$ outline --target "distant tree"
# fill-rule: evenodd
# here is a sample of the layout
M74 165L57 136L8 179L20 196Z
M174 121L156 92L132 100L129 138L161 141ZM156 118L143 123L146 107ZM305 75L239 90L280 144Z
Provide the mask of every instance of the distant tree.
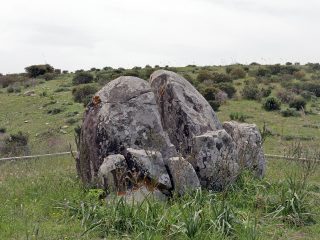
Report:
M85 72L78 72L74 77L72 81L73 85L85 84L93 82L94 77L93 76L91 73Z
M212 76L211 77L211 73L207 70L200 70L198 76L197 75L197 80L200 82L202 82L206 80L210 80Z
M54 69L54 73L57 74L61 74L61 69Z
M48 64L43 64L45 65L32 65L25 68L26 72L28 73L29 77L33 77L33 78L37 77L46 73L52 73L54 72L54 68Z

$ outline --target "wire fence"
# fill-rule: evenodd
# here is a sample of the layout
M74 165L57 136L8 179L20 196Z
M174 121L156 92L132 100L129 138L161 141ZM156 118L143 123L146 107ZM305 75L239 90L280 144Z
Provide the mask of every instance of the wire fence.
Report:
M55 156L59 156L68 155L72 156L72 154L76 154L78 152L76 151L66 151L68 152L63 152L44 154L34 155L24 156L20 156L10 157L0 158L0 162L13 161L38 158L43 158ZM271 154L265 154L265 157L269 159L280 159L296 161L296 160L307 161L311 161L315 162L320 163L320 160L318 159L317 159L297 158L293 157L279 155Z

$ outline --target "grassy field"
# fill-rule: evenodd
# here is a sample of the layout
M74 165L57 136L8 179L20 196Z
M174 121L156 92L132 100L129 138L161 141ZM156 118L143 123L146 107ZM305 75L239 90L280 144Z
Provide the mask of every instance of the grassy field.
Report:
M103 237L107 239L254 239L319 239L320 233L320 175L318 169L308 182L308 187L302 191L308 194L297 203L298 211L312 213L312 221L306 218L305 222L293 224L288 216L294 211L280 213L277 217L275 212L283 203L292 199L290 192L293 188L285 182L289 175L301 171L298 164L277 160L268 161L267 177L261 181L246 175L225 195L221 193L210 194L205 192L199 195L195 194L167 203L162 203L151 201L141 206L125 207L117 202L106 206L105 202L99 200L97 192L83 189L76 176L73 158L66 157L47 158L16 162L9 162L0 164L0 239L99 239ZM223 231L217 220L218 213L227 224L231 223L229 235L223 235L229 228L228 224ZM84 233L100 220L102 225ZM283 190L287 195L285 201L281 200ZM302 198L303 193L297 190L297 194ZM229 208L221 206L225 203ZM123 226L118 228L116 224Z
M244 173L236 184L230 187L229 191L218 193L199 192L190 194L180 199L175 198L166 203L147 201L140 205L124 205L119 199L107 206L100 198L101 191L84 189L76 175L74 160L70 157L53 157L15 162L0 163L0 239L178 239L320 239L320 175L318 165L306 185L301 185L301 177L307 171L300 164L281 160L268 160L266 176L263 180L254 179L250 174ZM0 143L6 136L21 131L29 136L29 153L34 154L65 151L69 150L69 144L74 148L74 128L80 123L84 109L83 104L74 102L72 95L72 79L75 74L63 74L50 81L41 81L33 86L22 87L20 92L8 93L8 88L0 89L0 129L5 128L5 133L0 133ZM229 121L232 113L239 113L245 117L245 122L257 124L261 130L265 124L270 134L264 144L265 153L282 155L295 141L304 144L304 151L311 150L318 151L320 144L320 97L308 100L305 113L299 113L299 117L283 117L279 111L266 111L262 109L262 100L249 100L241 98L241 91L252 77L249 73L245 78L234 80L233 84L237 91L234 97L222 105L217 113L220 121ZM200 83L195 80L201 69L195 66L171 69L190 77L193 84L199 89L210 87L211 83ZM271 96L276 96L278 90L285 89L282 83L275 81L266 84L264 79L258 87L271 87ZM307 72L304 80L290 79L292 83L310 81L320 71L308 72L306 66L300 67ZM205 67L205 69L222 73L226 71L225 67ZM141 70L144 77L153 69L146 68ZM25 96L26 91L35 91L32 96ZM280 109L286 109L289 105L283 102ZM249 71L254 71L259 67L253 66ZM99 80L92 85L99 86Z

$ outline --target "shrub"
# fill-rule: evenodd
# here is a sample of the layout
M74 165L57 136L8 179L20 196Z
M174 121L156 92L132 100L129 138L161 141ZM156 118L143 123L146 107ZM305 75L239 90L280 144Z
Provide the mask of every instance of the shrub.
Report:
M61 69L54 69L54 73L59 75L60 73L61 75Z
M205 88L203 92L203 97L204 95L205 99L209 101L210 100L215 100L215 96L218 92L219 90L217 88L213 87L209 87Z
M289 107L291 108L294 108L298 110L305 109L306 103L305 99L300 96L295 97L293 100L292 99L289 103Z
M46 80L47 81L55 79L57 76L57 74L55 73L46 73L40 76L40 77Z
M94 77L93 76L91 73L85 72L78 72L74 77L72 81L73 85L85 84L93 82Z
M287 90L283 89L284 90L280 90L277 94L277 96L281 101L283 103L288 103L292 101L294 99L295 95L292 91Z
M207 70L200 70L198 75L197 77L197 81L202 82L206 80L210 80L211 78L211 73Z
M244 69L239 67L236 67L232 69L230 73L231 77L234 79L239 79L244 78L246 77L246 73Z
M226 93L227 93L228 97L231 98L233 97L236 92L236 88L234 87L232 83L224 82L217 84L216 86L221 90Z
M245 122L245 121L249 116L246 115L240 112L231 112L229 116L231 120L233 120L241 122Z
M295 108L288 108L284 110L281 110L280 112L283 117L288 117L292 116L296 117L301 115L300 114Z
M294 72L294 74L293 74L295 78L299 79L303 79L306 75L306 74L303 70L299 70L299 71Z
M20 131L16 134L11 134L7 137L4 140L4 145L2 149L1 150L2 153L9 155L14 155L25 154L29 152L28 141L28 135Z
M14 91L14 89L12 85L10 85L7 89L7 93L13 93Z
M67 124L68 124L72 125L78 122L78 120L74 118L70 118L65 121Z
M215 95L215 100L219 102L221 105L225 103L228 99L228 97L227 93L224 92L219 90Z
M191 83L195 82L194 81L193 77L189 74L188 73L184 73L183 76L185 79Z
M268 76L270 75L270 71L269 70L265 68L259 67L258 70L257 70L255 75L258 77L263 77Z
M305 100L310 101L311 99L317 97L314 95L315 94L309 91L302 91L300 94Z
M139 77L143 77L138 70L128 69L130 70L126 70L123 74L125 76L130 76Z
M260 99L260 91L257 84L253 82L247 82L244 87L242 91L242 97L246 99L252 100L256 100Z
M214 100L209 100L208 102L214 111L218 111L220 106L220 103L218 101Z
M15 84L16 85L11 85L7 88L7 92L10 93L14 93L12 92L17 93L21 92L21 87Z
M26 74L6 74L8 75L4 75L0 76L0 86L1 84L2 88L5 88L16 83L19 83L24 82L28 80L28 76L27 78Z
M226 74L222 73L214 72L210 75L212 75L211 78L211 80L215 83L230 82L232 82L232 80L230 76Z
M72 92L73 96L75 102L83 103L85 106L91 101L92 97L97 91L98 90L97 87L91 85L88 85L84 86L80 86L73 88Z
M263 106L263 107L266 111L270 111L279 110L281 105L280 101L275 97L269 97L264 101Z
M306 83L303 83L301 87L302 87L302 89L313 93L318 97L320 97L320 83L310 82Z
M52 73L54 72L54 68L48 64L44 64L46 65L32 65L28 67L25 68L25 69L29 76L34 78L40 76L40 75L44 75L46 73Z
M47 112L47 114L55 115L60 113L64 110L62 109L57 107L55 108L49 109Z
M61 87L57 88L54 92L66 92L70 90L68 87Z
M68 74L70 72L67 70L63 70L62 73L64 74Z
M267 97L271 94L272 90L270 87L268 88L263 88L260 90L262 98L263 97Z

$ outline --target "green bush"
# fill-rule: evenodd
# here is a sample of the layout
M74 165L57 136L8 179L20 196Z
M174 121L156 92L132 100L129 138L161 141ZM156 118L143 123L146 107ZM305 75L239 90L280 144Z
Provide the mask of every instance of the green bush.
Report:
M7 137L4 140L4 144L2 148L1 149L1 153L7 155L16 155L25 154L29 153L29 149L28 142L29 139L27 134L20 131L16 134L11 134Z
M242 97L245 99L253 100L257 100L261 98L260 91L257 84L254 82L247 82L244 87L242 91Z
M60 113L64 110L62 108L54 107L56 108L49 109L47 112L47 114L55 115Z
M211 78L211 73L207 70L200 70L197 76L197 81L202 82L206 80L210 80Z
M288 103L290 102L294 99L295 95L292 91L284 89L283 89L278 92L277 93L277 97L280 99L282 103Z
M315 94L309 91L303 91L299 94L307 101L310 101L311 99L316 97Z
M292 100L289 102L289 106L290 108L294 108L298 110L300 110L305 109L306 105L306 101L303 97L299 96L296 97Z
M239 67L234 67L236 68L233 68L230 72L231 77L234 79L238 79L245 78L246 76L246 72L243 68Z
M7 89L7 93L20 93L21 91L21 87L15 84L16 85L10 85Z
M32 65L28 67L25 68L26 72L28 73L29 77L31 77L35 78L41 75L43 75L47 73L52 73L54 72L54 68L48 64L44 64L46 65Z
M263 88L260 90L262 98L263 97L267 97L271 94L272 90L270 87L268 88Z
M204 89L203 94L203 95L207 101L211 100L215 100L215 96L218 92L219 90L217 88L213 87L208 87Z
M220 107L221 103L220 105L219 101L213 100L209 100L208 102L214 111L218 111Z
M0 85L4 88L9 87L7 86L12 85L25 82L28 81L29 78L25 75L27 74L8 74L6 75L1 75L0 78Z
M86 106L91 100L94 94L98 91L97 87L90 85L86 85L84 86L80 86L73 88L72 92L73 96L75 102L83 103Z
M318 97L320 97L320 83L312 82L306 82L308 83L303 83L301 87L302 89L313 93Z
M40 77L46 80L47 81L55 79L58 75L57 73L46 73L40 76Z
M267 69L263 67L259 67L256 72L255 75L258 77L265 77L270 75L271 74L270 70Z
M246 120L249 116L246 115L240 112L231 112L229 116L231 120L233 120L241 122L245 122Z
M263 104L263 108L267 111L270 111L279 110L281 106L281 102L275 97L271 97L273 96L269 97L265 100Z
M222 73L214 72L210 75L212 75L210 80L211 80L215 83L219 83L226 82L224 83L228 82L232 82L232 80L230 76L226 74Z
M93 82L94 78L92 74L87 72L78 72L74 77L72 80L73 85L85 84Z
M232 98L236 92L236 88L234 87L232 83L228 82L224 82L220 83L216 85L219 89L227 94L229 98Z
M295 117L300 116L300 113L294 108L288 108L284 110L281 110L280 112L283 117L289 117L293 116Z

